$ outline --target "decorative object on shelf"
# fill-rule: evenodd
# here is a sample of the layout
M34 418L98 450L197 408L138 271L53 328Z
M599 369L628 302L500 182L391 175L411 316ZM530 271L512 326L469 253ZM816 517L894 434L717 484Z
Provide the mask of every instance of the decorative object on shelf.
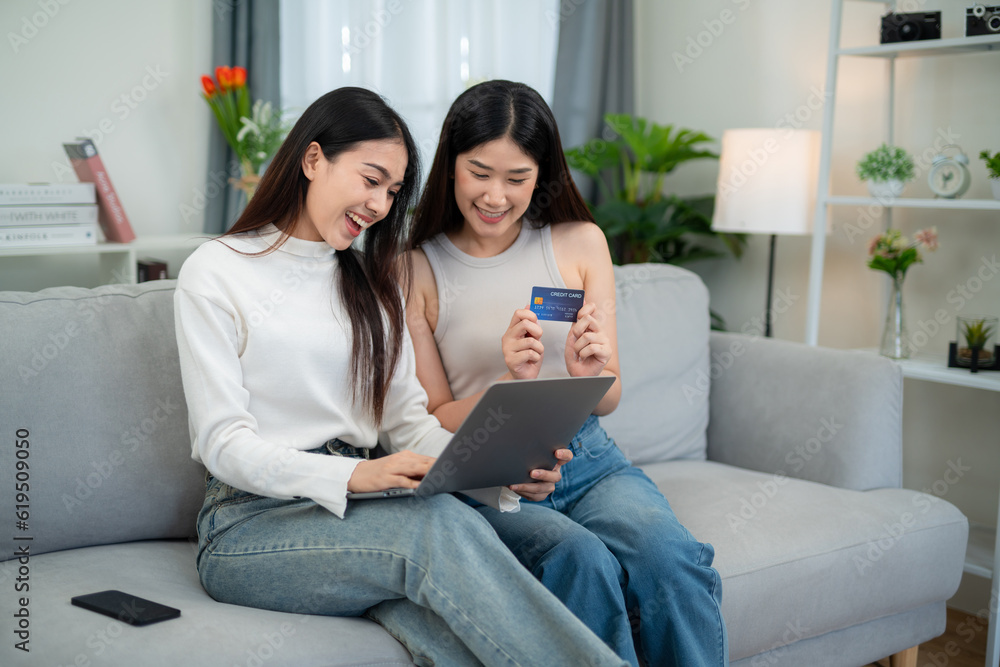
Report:
M985 162L988 171L991 188L994 199L1000 200L1000 152L994 153L991 157L988 150L982 150L979 156Z
M256 101L252 104L247 82L246 68L221 66L215 69L215 78L205 74L201 78L203 91L202 95L210 107L224 136L240 163L241 178L229 180L232 185L246 194L247 202L252 197L259 181L262 168L276 152L291 127L280 108L273 108L270 102Z
M966 36L992 35L1000 33L1000 6L987 6L977 3L972 6L967 8L966 19Z
M930 188L935 195L942 198L951 199L958 198L966 192L971 182L971 176L968 169L969 159L959 146L950 144L943 147L941 153L933 157L931 166L928 172L928 181ZM957 149L957 155L951 156L946 155L947 150L951 148Z
M949 344L949 367L964 367L975 373L981 370L1000 370L1000 347L995 344L999 318L975 315L957 317L956 341Z
M891 12L881 17L880 44L925 40L941 38L941 11L931 12L899 13Z
M881 199L893 199L901 195L906 182L914 178L915 172L913 158L902 148L883 143L876 149L866 154L856 166L856 172L860 179L866 182L871 196Z
M928 228L917 232L912 243L898 230L891 229L873 238L868 246L869 268L888 273L892 280L892 287L880 347L880 354L893 359L908 359L914 350L906 329L903 309L902 292L903 281L907 271L912 265L923 261L920 251L921 246L932 252L939 246L936 228Z
M595 220L606 235L615 264L655 262L676 264L723 255L701 239L715 238L721 241L735 257L739 257L746 242L743 236L713 231L711 224L715 196L684 197L664 193L664 178L681 164L690 160L719 158L717 154L701 146L714 140L703 133L670 125L663 126L628 114L606 114L603 121L613 133L614 139L595 138L583 145L565 150L568 165L595 180L600 188L601 202L587 202ZM717 314L712 313L713 327L722 328L724 324Z
M764 336L771 337L772 299L776 234L807 235L812 233L817 191L820 145L820 132L808 130L769 129L731 129L723 132L716 205L711 227L716 232L770 234L770 242Z
M168 273L167 262L163 260L150 257L144 257L137 260L137 282L140 283L155 280L163 280L168 279Z

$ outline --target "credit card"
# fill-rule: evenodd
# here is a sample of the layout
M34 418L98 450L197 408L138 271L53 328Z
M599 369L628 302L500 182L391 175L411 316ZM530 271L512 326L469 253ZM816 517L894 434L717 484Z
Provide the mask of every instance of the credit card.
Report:
M531 293L530 309L540 320L550 320L564 322L575 322L577 318L577 313L584 303L584 290L579 290L564 288L557 288L534 286Z

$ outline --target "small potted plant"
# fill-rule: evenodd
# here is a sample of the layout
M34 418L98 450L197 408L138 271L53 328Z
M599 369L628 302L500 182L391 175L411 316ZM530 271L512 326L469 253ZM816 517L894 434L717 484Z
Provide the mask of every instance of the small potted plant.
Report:
M995 199L1000 200L1000 152L994 153L991 158L988 150L983 150L979 157L985 161L987 168L993 196Z
M959 343L955 354L957 363L962 366L971 366L972 359L974 352L978 350L977 366L991 366L994 362L994 354L993 343L998 321L997 317L974 316L959 316L957 323Z
M902 148L884 143L876 149L866 154L856 166L856 172L860 179L866 182L871 196L883 199L889 199L896 198L902 193L905 183L913 178L915 174L914 162L911 156Z

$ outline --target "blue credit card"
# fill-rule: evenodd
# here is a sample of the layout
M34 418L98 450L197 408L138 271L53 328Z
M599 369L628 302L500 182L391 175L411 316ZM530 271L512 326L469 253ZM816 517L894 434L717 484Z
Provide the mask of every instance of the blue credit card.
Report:
M584 303L584 290L579 290L564 288L557 288L534 286L531 293L530 309L540 320L550 320L564 322L575 322L577 318L577 313Z

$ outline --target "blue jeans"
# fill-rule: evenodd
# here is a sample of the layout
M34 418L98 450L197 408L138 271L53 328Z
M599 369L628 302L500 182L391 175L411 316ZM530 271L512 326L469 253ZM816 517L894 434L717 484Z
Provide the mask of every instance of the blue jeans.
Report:
M611 650L517 562L489 526L477 513L450 494L410 500L397 499L350 502L344 520L308 499L282 500L245 493L208 475L205 502L198 519L199 544L198 569L203 586L216 601L293 613L371 617L407 646L416 664L463 667L470 665L625 665Z
M728 665L727 635L721 612L721 580L713 565L714 551L711 545L698 542L679 522L665 498L644 473L633 467L600 425L597 417L591 416L569 445L575 458L561 468L562 478L551 495L542 502L523 502L518 514L504 514L486 506L476 506L519 560L622 658L636 666L638 653L646 665L689 667ZM638 640L634 640L629 617L638 618Z

